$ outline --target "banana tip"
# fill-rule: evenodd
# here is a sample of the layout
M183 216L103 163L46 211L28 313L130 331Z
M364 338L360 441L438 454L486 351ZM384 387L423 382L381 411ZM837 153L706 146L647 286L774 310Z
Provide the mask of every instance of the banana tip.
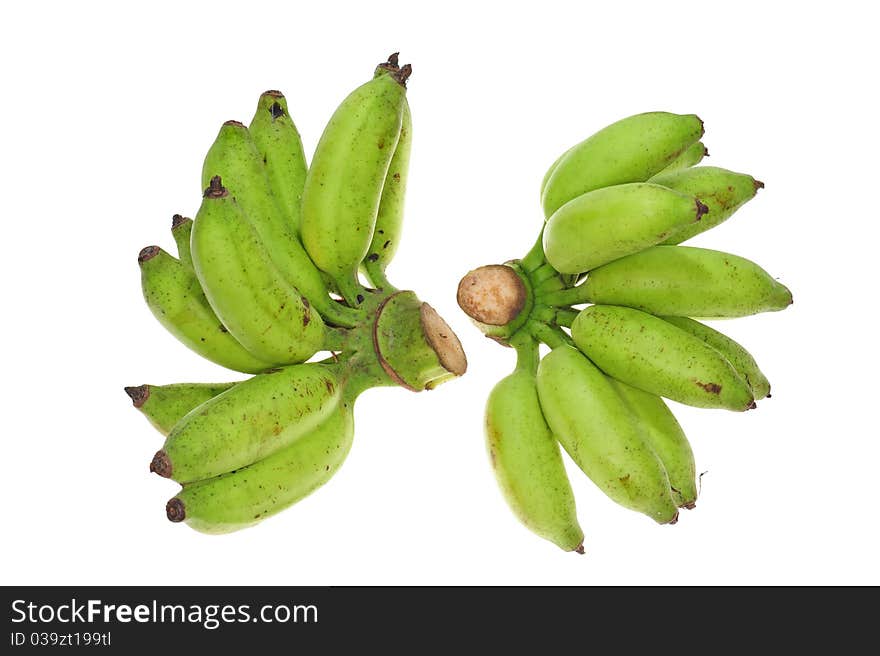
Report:
M166 507L166 515L169 521L176 523L183 521L186 517L185 506L184 502L180 498L174 497L167 502Z
M203 194L204 198L213 199L223 198L228 195L228 191L222 184L222 180L219 175L215 175L210 180L209 185L205 190Z
M584 555L585 554L585 550L583 544L584 543L580 543L575 549L572 550L576 553L580 555Z
M753 186L756 193L759 189L763 189L765 187L765 183L759 180L755 179L754 178L753 182Z
M669 525L676 525L679 519L679 514L678 510L676 510L674 515L670 520L665 523Z
M160 449L154 456L150 464L149 469L151 473L155 473L165 478L170 478L172 473L172 464L166 452Z
M223 123L224 128L225 127L247 128L242 122L235 120L228 120Z
M173 231L178 228L182 225L190 221L190 219L180 214L174 214L172 218L172 223L171 227Z
M131 400L135 408L140 408L145 404L149 397L150 393L149 385L141 385L139 386L128 386L124 388L124 390Z
M696 508L696 503L695 501L692 501L685 503L680 507L688 510L692 510Z
M140 265L154 258L161 251L160 247L153 245L142 248L137 258Z

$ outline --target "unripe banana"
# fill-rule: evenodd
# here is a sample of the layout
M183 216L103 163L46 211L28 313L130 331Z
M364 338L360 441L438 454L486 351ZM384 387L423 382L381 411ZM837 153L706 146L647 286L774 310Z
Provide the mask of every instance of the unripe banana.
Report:
M666 470L674 500L677 506L691 509L695 507L697 496L696 472L692 449L679 423L664 401L660 397L636 388L612 378L610 380L635 417L647 443L661 462Z
M574 461L600 489L614 501L628 508L644 513L659 523L674 523L678 516L666 473L660 461L645 441L628 407L607 378L582 354L572 347L563 345L553 349L539 364L537 375L537 387L543 413L550 427Z
M271 191L284 215L294 234L298 234L299 227L302 192L307 171L307 167L300 135L290 115L285 97L280 91L270 90L261 94L256 112L249 126L249 131L263 160Z
M650 179L649 181L654 182L657 177L692 167L699 163L705 157L709 155L708 150L702 142L698 141L687 148L665 168Z
M520 521L534 533L554 543L564 550L583 552L583 532L577 522L574 496L562 460L558 445L543 416L537 392L534 369L526 363L501 381L490 392L485 411L485 432L487 447L496 479L509 506ZM531 349L537 360L537 346L532 342Z
M702 323L690 318L665 316L661 318L700 339L721 353L750 387L756 401L770 396L770 383L759 367L752 355L738 343L724 334Z
M235 200L222 185L220 177L212 179L201 204L192 233L192 250L195 272L211 305L226 327L246 349L260 359L279 364L287 364L305 361L321 348L324 338L324 324L317 312L312 312L309 303L297 290L287 283L270 258L257 233L247 221Z
M404 97L404 103L400 136L388 169L382 192L372 239L364 263L364 268L373 286L388 291L391 287L385 275L385 270L392 259L400 242L404 213L404 206L408 172L412 141L412 129L411 114L408 103Z
M656 246L617 260L593 270L581 286L579 295L593 303L628 306L658 315L701 317L740 317L767 311L783 310L793 302L791 292L756 264L744 258L714 250L682 246Z
M354 326L359 315L353 310L332 301L320 273L308 256L295 234L294 227L285 215L272 191L263 159L247 127L236 121L227 121L222 127L205 158L202 173L202 190L208 189L214 177L219 176L242 211L249 224L253 227L270 259L286 283L299 291L322 316L337 325Z
M608 375L647 392L693 406L744 411L755 407L754 398L749 387L732 366L718 351L692 335L655 316L631 308L594 304L582 310L572 324L571 335L576 345L597 366Z
M763 188L764 184L751 176L734 172L717 167L701 166L655 176L650 181L697 198L707 205L709 211L700 222L686 226L662 242L668 245L678 244L727 220L740 207L756 195L758 189Z
M152 313L167 330L190 349L214 363L236 371L256 373L271 367L272 363L254 356L239 343L218 318L208 301L193 271L157 246L148 246L141 251L138 258L141 270L141 280L144 297Z
M548 182L560 163L574 147L573 147L563 153L552 163L543 176L540 188L540 197L543 198L543 195Z
M357 270L369 250L386 175L400 135L405 95L405 83L410 71L408 66L393 74L378 76L354 90L335 111L321 137L307 175L303 197L301 233L304 245L314 263L323 271L331 275L350 304L357 304Z
M666 167L687 148L703 135L703 123L696 115L678 115L665 112L650 112L629 117L613 123L572 148L556 166L545 186L542 198L545 217L549 217L564 204L582 194L603 187L633 182L643 182Z
M214 478L186 485L166 506L167 518L174 522L184 521L195 530L211 534L227 533L251 526L301 500L322 485L335 474L350 450L354 428L352 410L348 403L341 403L322 423L286 447L263 459L240 469Z
M167 436L177 422L189 412L203 403L232 388L237 383L180 383L161 386L147 384L135 387L124 387L125 391L131 399L134 406L141 412L160 433Z
M172 218L172 224L171 228L173 237L177 247L179 261L190 269L193 267L192 262L190 243L190 239L193 223L192 219L176 214Z
M662 241L683 228L701 220L707 209L700 201L689 195L653 183L629 183L594 190L581 195L560 207L548 220L544 230L543 242L546 259L558 272L565 274L577 274L588 271L624 256L641 251Z
M228 391L199 406L197 410L188 414L173 428L161 450L154 456L150 470L160 475L184 483L210 478L248 465L281 450L321 424L339 405L341 397L340 385L333 369L325 364L309 363L271 370L240 383Z

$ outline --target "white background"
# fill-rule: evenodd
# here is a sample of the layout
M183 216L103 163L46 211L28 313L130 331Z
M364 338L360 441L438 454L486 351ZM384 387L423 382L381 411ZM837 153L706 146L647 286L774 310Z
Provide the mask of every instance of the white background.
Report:
M878 583L878 376L876 304L878 223L877 40L869 3L558 3L443 2L424 9L402 3L141 3L17 3L0 26L3 332L2 459L3 536L0 581L6 584L705 584ZM393 49L415 67L409 90L415 135L405 239L390 272L392 279L432 303L458 331L470 358L467 376L426 394L387 388L366 392L357 405L355 445L346 464L330 483L300 504L252 529L223 537L208 537L165 520L164 505L177 486L146 471L162 439L133 408L121 387L143 383L226 380L230 374L181 347L152 317L141 298L136 254L147 243L171 247L171 214L198 208L201 159L224 119L249 121L262 90L284 90L309 154L335 105ZM702 499L675 527L660 526L607 500L574 467L570 468L588 555L566 554L522 528L506 507L493 479L482 437L482 405L491 386L512 368L514 354L483 338L454 304L457 281L471 267L524 255L542 222L537 190L545 169L561 151L617 118L656 108L703 117L711 164L748 172L766 182L766 189L728 223L692 242L752 258L793 289L795 304L786 311L727 322L721 327L752 350L773 383L773 397L748 414L674 407L693 443L702 477Z

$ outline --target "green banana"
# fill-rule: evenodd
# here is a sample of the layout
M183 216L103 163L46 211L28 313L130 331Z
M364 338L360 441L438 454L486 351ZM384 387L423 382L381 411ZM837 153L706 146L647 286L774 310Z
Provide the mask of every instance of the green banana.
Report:
M288 284L275 266L255 231L245 218L236 201L223 186L220 177L211 180L198 212L192 234L192 254L196 274L212 307L228 329L246 349L261 359L278 364L287 364L305 361L321 348L324 338L324 324L318 313L311 311L309 303L295 288Z
M696 337L721 353L750 387L756 401L770 396L770 383L751 354L737 342L720 332L696 320L685 317L677 317L665 316L661 318Z
M689 168L696 165L705 157L709 155L708 150L702 142L698 141L687 148L664 169L652 177L649 181L654 182L657 177Z
M172 235L175 241L177 248L179 261L190 269L193 268L190 245L190 239L193 223L192 219L176 214L172 218Z
M710 318L715 317L740 317L767 311L781 311L792 303L792 293L756 264L744 258L714 250L682 246L655 246L592 270L575 295L594 303L629 306L654 314Z
M412 70L406 65L395 73L377 76L350 93L333 114L320 139L307 175L303 196L301 234L305 248L316 265L331 276L350 305L359 305L360 286L357 279L357 270L369 250L386 175L400 136L405 96L405 82Z
M317 362L279 368L253 377L199 406L197 410L186 415L169 434L162 449L154 457L149 470L183 483L210 478L245 466L271 455L314 429L339 405L341 397L340 384L332 367Z
M631 413L609 380L578 350L565 344L555 348L540 361L537 372L537 388L543 413L551 429L573 460L600 489L614 501L628 508L644 513L659 523L675 523L678 512L663 465L645 441Z
M412 130L411 113L405 97L404 99L400 136L386 175L376 219L375 227L367 255L363 263L364 268L373 286L390 292L392 288L385 275L385 270L392 259L400 242L404 213L404 205L408 171L412 141Z
M536 534L554 543L564 550L583 552L583 532L577 522L575 502L556 439L545 421L538 398L535 377L538 355L537 344L527 338L516 343L519 356L517 369L497 384L490 393L485 409L485 431L487 447L496 479L508 504L520 521Z
M694 197L653 183L629 183L594 190L583 194L563 205L549 218L544 230L543 244L547 261L561 274L577 274L588 271L624 256L638 252L663 241L667 237L700 220L709 208Z
M249 127L249 131L264 163L270 189L294 234L298 234L302 192L307 171L307 166L300 135L290 115L285 97L280 91L271 90L263 93L259 100L257 109Z
M131 399L133 404L150 422L161 433L167 436L177 422L189 412L203 403L232 388L237 383L180 383L160 386L146 384L134 387L124 387L125 391Z
M696 407L723 408L735 411L744 411L755 407L754 398L749 387L729 362L716 350L698 338L655 316L632 308L606 305L593 305L582 310L572 324L571 336L578 348L606 374L645 391Z
M667 187L688 195L696 197L708 206L708 214L698 223L686 226L666 239L663 243L669 245L678 244L724 222L740 207L755 196L758 190L764 187L763 183L746 174L741 174L717 167L701 166L659 175L652 178L651 182Z
M354 427L352 409L348 403L341 403L323 422L291 444L264 459L232 472L213 478L185 485L181 491L166 504L167 518L174 522L185 521L192 529L211 534L227 533L251 526L299 501L322 485L334 475L348 454L352 443Z
M646 181L671 163L687 148L703 135L703 123L696 115L680 115L664 112L650 112L629 117L613 123L572 148L556 166L546 183L542 196L545 217L549 218L562 205L582 194L600 188L625 183Z
M637 420L643 436L666 470L675 503L679 507L691 509L695 507L698 494L694 458L691 447L679 423L664 401L660 397L631 386L612 378L611 382Z
M249 224L253 227L270 259L286 283L299 291L320 314L334 324L350 327L357 323L359 316L357 312L332 301L320 273L309 258L295 234L294 227L285 215L271 189L268 174L261 155L247 127L236 121L227 121L221 128L204 161L202 172L202 190L208 189L214 177L220 177L240 207Z
M185 345L206 359L232 370L256 374L272 366L271 361L262 360L245 349L225 327L210 305L193 271L157 246L148 246L139 253L138 261L140 266L143 295L150 310L163 326Z
M570 148L560 155L550 166L545 173L542 179L540 189L540 196L542 199L546 187L552 175L560 163L569 153L574 148Z

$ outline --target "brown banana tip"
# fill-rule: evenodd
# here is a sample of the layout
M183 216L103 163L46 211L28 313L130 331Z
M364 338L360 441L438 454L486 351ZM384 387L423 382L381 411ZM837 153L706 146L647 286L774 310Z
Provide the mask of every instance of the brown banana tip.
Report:
M150 385L141 385L139 386L128 386L124 388L124 390L131 400L135 408L141 408L149 398L150 392Z
M703 157L709 157L710 155L708 148L704 145L703 150Z
M186 518L185 505L181 499L174 497L167 502L166 507L166 517L172 522L177 523L182 521Z
M172 464L166 452L160 449L154 456L149 467L150 472L166 478L170 478L172 473Z
M412 73L412 68L411 64L405 64L399 71L395 77L402 86L406 87L408 80Z
M152 245L143 248L139 253L138 258L138 262L141 264L146 262L158 255L162 248Z
M696 201L696 221L701 220L702 216L709 212L709 207L698 199Z
M753 186L756 193L759 189L763 189L765 187L765 183L759 180L755 179L754 178L753 182Z
M576 553L580 555L584 555L585 554L585 550L583 544L584 543L580 543L573 551Z
M236 127L245 128L246 127L242 122L235 120L228 120L223 123L223 126Z
M172 224L171 228L173 230L190 221L190 219L179 214L174 214L172 218Z
M395 52L388 56L386 63L387 65L392 66L396 68L399 67L399 52Z
M703 120L697 115L695 115L695 116L700 123L701 127L700 138L702 138L705 134L705 124Z
M268 90L262 93L261 96L281 99L285 98L282 92L278 90Z
M213 199L222 198L228 195L228 191L222 184L222 180L220 176L213 176L210 180L209 186L204 191L204 197Z
M757 404L753 399L748 406L747 405L746 410L752 410L757 408Z
M692 510L696 508L696 502L691 501L693 502L687 502L680 507L688 510Z
M670 525L674 525L678 522L679 518L679 513L677 509L675 513L675 514L666 524Z

